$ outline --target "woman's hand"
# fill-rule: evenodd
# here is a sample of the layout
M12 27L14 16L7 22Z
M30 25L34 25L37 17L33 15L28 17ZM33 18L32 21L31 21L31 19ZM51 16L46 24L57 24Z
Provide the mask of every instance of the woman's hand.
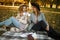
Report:
M47 25L46 30L49 31L49 25Z

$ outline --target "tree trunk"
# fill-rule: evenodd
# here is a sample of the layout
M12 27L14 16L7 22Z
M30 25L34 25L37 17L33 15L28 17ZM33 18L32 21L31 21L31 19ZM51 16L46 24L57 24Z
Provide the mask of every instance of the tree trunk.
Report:
M50 4L50 8L52 8L52 4Z
M46 7L46 3L44 3L44 7Z
M56 8L57 10L58 6L56 3Z
M14 3L16 2L12 2L12 6L14 6Z

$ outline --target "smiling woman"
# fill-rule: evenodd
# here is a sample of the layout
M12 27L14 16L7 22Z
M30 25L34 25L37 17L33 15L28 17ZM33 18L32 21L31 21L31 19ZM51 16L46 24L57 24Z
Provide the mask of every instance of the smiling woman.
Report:
M51 37L57 40L60 39L60 33L58 33L49 25L45 19L45 17L43 13L39 11L41 10L40 9L39 4L35 3L30 3L32 4L32 8L33 12L31 14L30 21L30 25L32 25L32 26L30 30L39 31L46 31L49 37Z
M13 23L16 28L17 26L17 28L21 30L19 31L22 31L26 29L28 25L27 20L29 16L28 15L29 13L27 11L27 6L24 4L20 6L19 9L18 13L16 17L13 16L6 20L2 22L0 22L0 27L1 25L8 26Z

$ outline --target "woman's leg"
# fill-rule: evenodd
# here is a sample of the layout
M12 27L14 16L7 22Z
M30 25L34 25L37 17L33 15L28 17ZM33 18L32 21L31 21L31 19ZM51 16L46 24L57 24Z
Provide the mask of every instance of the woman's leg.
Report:
M57 40L59 40L60 38L60 34L55 31L50 25L49 27L49 31L46 30L47 25L46 24L44 21L41 21L39 22L32 27L32 29L36 31L36 30L39 31L42 29L43 30L47 32L49 37L51 37Z
M4 22L0 22L0 26L4 25Z
M53 38L57 40L60 39L60 34L55 31L50 25L49 27L49 31L46 30L47 25L46 24L44 21L40 21L39 24L43 29L44 30L48 33L48 36Z
M16 18L12 17L10 17L10 18L2 22L0 22L0 25L3 25L8 26L13 23L16 27L19 27L20 26L20 22L18 22Z
M51 37L57 40L60 40L60 33L57 33L50 25L49 30L50 31L47 31L49 37Z
M13 24L17 27L20 27L20 23L21 24L15 17L11 17L11 20Z
M10 16L10 18L2 22L0 22L0 26L4 25L7 26L11 24L12 23L11 18Z
M32 29L30 30L40 31L44 31L46 27L46 25L44 21L41 21L33 25Z

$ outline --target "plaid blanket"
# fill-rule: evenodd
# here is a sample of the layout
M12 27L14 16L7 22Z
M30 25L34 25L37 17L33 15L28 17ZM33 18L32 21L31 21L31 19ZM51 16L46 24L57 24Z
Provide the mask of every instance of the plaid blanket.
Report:
M28 40L26 36L25 37L21 37L21 35L25 36L23 34L29 35L27 34L32 32L11 32L9 31L4 33L3 34L0 38L0 40ZM55 40L49 37L45 34L41 32L42 33L36 33L37 35L37 40Z

